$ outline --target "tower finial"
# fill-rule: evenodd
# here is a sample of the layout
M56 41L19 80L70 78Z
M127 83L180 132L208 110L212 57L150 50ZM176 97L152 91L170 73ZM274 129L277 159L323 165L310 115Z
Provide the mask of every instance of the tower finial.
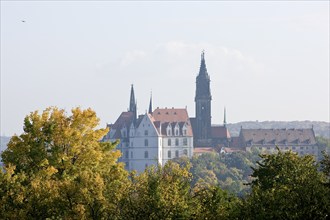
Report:
M226 107L224 107L224 121L223 122L225 128L227 124L226 119Z
M149 109L148 113L151 114L152 114L152 92L151 90L150 98Z
M201 55L201 59L204 60L205 52L205 50L203 48Z
M135 101L134 88L132 83L131 86L131 90L130 97L129 110L130 112L134 112L135 108L136 109Z

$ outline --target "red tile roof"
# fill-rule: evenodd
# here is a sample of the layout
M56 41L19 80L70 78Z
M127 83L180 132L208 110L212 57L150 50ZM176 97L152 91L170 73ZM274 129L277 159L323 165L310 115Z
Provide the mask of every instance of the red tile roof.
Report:
M162 109L158 108L154 110L152 114L152 118L154 119L154 124L158 130L161 129L161 131L162 135L166 135L166 129L169 124L171 124L172 128L173 129L178 122L180 129L180 135L182 135L182 128L185 123L187 126L187 136L192 136L193 134L191 125L187 110L187 109L170 108L166 108ZM172 130L172 135L174 132L174 130Z
M240 138L241 136L241 141L245 144L254 144L252 145L265 144L277 145L286 144L305 144L312 145L316 144L315 135L313 129L241 129Z
M196 147L198 148L194 148L194 154L198 154L209 153L216 152L214 148L210 147Z
M211 137L214 138L230 138L230 136L229 132L227 128L223 126L212 126L211 129Z

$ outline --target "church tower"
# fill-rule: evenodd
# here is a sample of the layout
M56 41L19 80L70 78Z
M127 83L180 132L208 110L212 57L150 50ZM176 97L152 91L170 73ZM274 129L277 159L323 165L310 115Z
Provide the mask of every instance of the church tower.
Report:
M207 71L205 61L204 54L204 50L201 55L201 63L199 73L196 79L196 86L195 103L196 125L196 132L194 135L197 140L203 142L207 142L211 137L211 98L212 100L210 89L210 78Z

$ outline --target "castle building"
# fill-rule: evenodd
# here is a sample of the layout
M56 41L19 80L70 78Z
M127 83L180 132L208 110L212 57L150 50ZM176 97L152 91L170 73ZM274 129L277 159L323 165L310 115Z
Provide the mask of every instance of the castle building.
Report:
M122 155L118 162L124 162L127 170L136 170L140 172L144 171L147 166L154 165L163 165L169 160L179 157L185 156L191 158L193 154L193 133L192 128L188 114L187 109L173 108L158 108L152 111L152 97L150 101L148 113L141 115L137 118L136 105L134 90L132 84L131 91L129 108L127 112L122 112L114 124L110 124L106 125L111 129L103 139L103 141L109 141L113 142L118 141L117 150L121 151Z
M235 147L238 147L247 151L251 151L254 147L263 153L273 153L277 151L276 148L278 148L282 151L286 151L290 150L299 154L300 155L304 155L308 154L313 155L317 160L318 156L318 146L316 141L315 134L313 128L305 129L244 129L242 127Z
M210 87L210 77L207 71L205 60L205 55L204 50L201 55L201 62L200 66L199 73L196 78L195 108L195 118L190 119L192 123L193 128L194 140L194 148L205 147L215 147L228 146L230 139L230 135L229 131L226 126L226 113L224 113L224 121L223 125L212 125L211 122L212 117L211 110L211 101L212 99Z

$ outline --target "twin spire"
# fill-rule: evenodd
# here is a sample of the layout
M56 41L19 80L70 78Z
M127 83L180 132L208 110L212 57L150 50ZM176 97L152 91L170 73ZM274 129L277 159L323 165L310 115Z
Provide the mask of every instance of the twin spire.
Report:
M128 110L129 112L133 112L135 116L135 120L137 117L137 102L135 98L133 83L131 86L130 100L129 104L129 108ZM151 91L149 106L148 113L151 114L152 112L152 93Z

